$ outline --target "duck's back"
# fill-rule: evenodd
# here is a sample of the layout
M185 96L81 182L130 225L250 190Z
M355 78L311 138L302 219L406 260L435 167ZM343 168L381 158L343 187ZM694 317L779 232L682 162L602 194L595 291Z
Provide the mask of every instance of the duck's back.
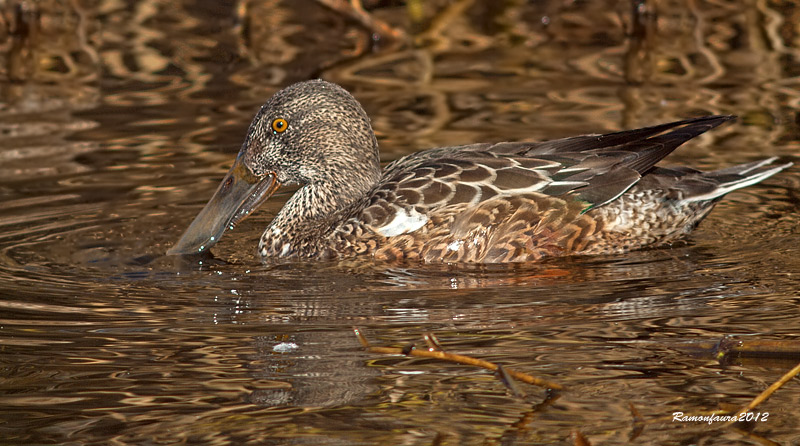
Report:
M686 233L708 213L716 199L733 189L757 182L786 166L764 167L767 161L704 174L694 170L653 168L654 164L687 140L730 119L725 116L712 116L605 135L589 135L538 143L500 143L441 148L415 153L388 165L380 182L350 215L332 236L338 240L338 252L372 253L379 260L419 259L429 262L522 262L558 255L615 253L670 242Z

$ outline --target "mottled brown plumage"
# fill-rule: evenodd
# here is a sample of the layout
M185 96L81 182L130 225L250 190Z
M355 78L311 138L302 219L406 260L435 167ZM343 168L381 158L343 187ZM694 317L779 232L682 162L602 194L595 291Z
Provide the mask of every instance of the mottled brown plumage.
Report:
M428 262L524 262L551 256L615 253L672 242L690 231L725 193L760 181L791 165L773 165L774 158L706 173L687 168L667 169L653 166L682 143L734 117L709 116L603 135L588 135L536 143L511 142L438 148L411 154L380 170L377 143L367 116L356 100L341 87L321 80L295 84L274 95L256 115L236 162L216 193L170 254L200 253L218 241L223 231L246 216L281 184L301 185L262 235L258 248L263 258L332 258L365 255L384 261L417 260Z

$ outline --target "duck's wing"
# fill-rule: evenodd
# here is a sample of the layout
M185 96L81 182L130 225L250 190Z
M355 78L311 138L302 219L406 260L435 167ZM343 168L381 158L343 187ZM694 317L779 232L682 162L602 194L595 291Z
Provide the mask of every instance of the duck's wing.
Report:
M474 204L500 194L511 195L532 192L555 196L571 193L578 200L585 202L588 208L600 206L614 200L636 183L659 161L685 142L735 117L731 116L708 116L669 123L655 126L600 135L586 135L542 142L511 142L440 148L419 152L403 158L387 166L382 181L371 194L379 199L387 195L418 208L428 208L464 203Z
M372 190L353 217L376 234L390 239L387 258L418 251L423 258L433 257L458 261L509 261L528 260L564 250L576 250L582 239L596 229L588 218L578 221L578 217L590 209L612 202L640 180L660 160L684 142L730 119L725 115L676 122L647 128L601 135L588 135L545 142L483 144L427 150L401 159L386 167L382 181ZM542 246L516 246L536 239ZM472 246L462 246L468 241Z

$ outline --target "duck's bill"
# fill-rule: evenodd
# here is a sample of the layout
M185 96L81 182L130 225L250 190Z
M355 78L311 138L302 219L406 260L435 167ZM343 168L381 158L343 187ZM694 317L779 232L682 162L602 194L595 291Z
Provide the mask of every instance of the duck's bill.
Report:
M276 191L280 185L276 178L274 172L260 177L251 173L241 160L239 156L210 200L175 245L167 251L167 255L177 255L198 254L206 251L219 241L225 231L232 228L251 213Z

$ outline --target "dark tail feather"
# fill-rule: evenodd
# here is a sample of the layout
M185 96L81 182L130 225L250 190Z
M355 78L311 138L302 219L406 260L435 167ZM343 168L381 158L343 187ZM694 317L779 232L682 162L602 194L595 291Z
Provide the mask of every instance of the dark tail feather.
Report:
M733 116L715 115L693 118L639 129L627 130L601 135L586 135L542 142L533 145L524 155L528 156L553 155L563 155L573 159L575 153L595 153L599 155L619 156L621 152L629 152L631 161L624 163L642 173L683 143L725 122L737 118Z
M638 155L633 161L625 162L626 166L635 170L641 174L645 173L653 166L685 142L730 120L735 119L735 116L706 116L653 127L652 129L663 127L663 131L675 129L666 133L653 135L646 139L623 144L618 149L634 152ZM624 132L620 132L618 137L623 137ZM616 134L611 134L612 139Z

